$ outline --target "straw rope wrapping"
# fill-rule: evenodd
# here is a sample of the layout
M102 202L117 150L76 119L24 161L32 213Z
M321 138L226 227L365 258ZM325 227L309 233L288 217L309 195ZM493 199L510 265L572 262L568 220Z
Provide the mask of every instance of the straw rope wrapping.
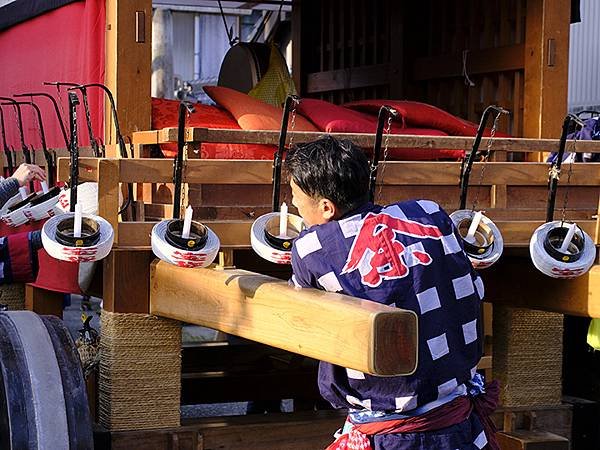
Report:
M133 430L179 426L180 421L181 357L181 328L179 322L144 314L127 314L102 311L101 324L99 399L99 420L102 425L111 430Z
M557 405L561 404L562 384L562 353L563 315L559 314L502 306L494 306L493 323L493 368L494 376L500 383L502 387L500 399L502 406L509 407L516 406Z
M21 283L14 283L12 284L5 284L0 287L0 304L6 305L9 311L20 310L25 310L25 284Z

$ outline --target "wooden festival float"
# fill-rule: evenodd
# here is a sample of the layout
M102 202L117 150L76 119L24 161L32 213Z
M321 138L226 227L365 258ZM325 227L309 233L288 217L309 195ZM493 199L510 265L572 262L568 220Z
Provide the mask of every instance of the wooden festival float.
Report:
M149 240L154 224L172 215L173 160L148 158L151 145L178 142L177 128L150 130L151 25L152 5L149 0L106 1L106 83L113 91L124 134L131 136L136 158L122 159L115 148L107 148L108 158L91 157L82 152L78 160L80 181L98 182L99 213L114 229L114 245L91 292L103 297L100 364L96 379L87 380L97 449L322 449L342 422L343 413L312 408L317 397L315 358L370 373L384 375L411 373L416 363L417 328L413 314L323 291L295 290L287 285L289 267L265 263L250 250L250 228L255 218L271 210L272 161L200 160L196 151L202 143L251 143L277 145L280 132L185 128L186 157L182 169L185 197L194 210L194 217L215 232L221 242L217 263L209 268L187 269L156 260ZM548 278L533 267L528 248L533 231L547 220L548 164L542 162L544 153L558 151L561 125L565 115L570 1L539 0L495 2L458 0L440 5L432 0L399 8L391 1L352 0L346 9L334 0L292 2L294 80L301 96L326 99L336 103L365 98L414 98L434 104L462 117L477 120L487 105L498 104L512 111L510 120L501 121L501 130L523 138L493 138L493 161L474 164L466 205L476 202L502 233L505 249L500 261L481 272L485 286L485 353L478 368L502 382L501 406L494 418L501 432L502 449L570 448L572 406L561 401L563 314L600 318L600 267L596 263L587 274L569 280ZM450 213L459 207L461 162L416 162L384 161L379 164L376 200L383 203L421 197L434 200ZM557 193L557 218L567 189L566 219L577 222L598 247L600 243L599 207L600 163L565 165ZM181 419L181 405L294 398L295 413ZM387 144L393 148L438 149L472 149L474 137L389 135ZM202 325L250 340L246 345L231 345L226 340L182 347L182 322ZM26 307L41 314L62 315L62 295L27 286ZM599 142L568 140L567 151L600 153ZM58 150L58 179L65 181L70 173L67 149ZM375 134L336 134L372 149ZM309 141L322 134L290 131L287 137L297 143ZM123 194L132 201L126 214L119 214ZM466 56L473 86L464 85ZM289 189L283 184L282 199L289 198ZM106 127L106 142L115 131Z

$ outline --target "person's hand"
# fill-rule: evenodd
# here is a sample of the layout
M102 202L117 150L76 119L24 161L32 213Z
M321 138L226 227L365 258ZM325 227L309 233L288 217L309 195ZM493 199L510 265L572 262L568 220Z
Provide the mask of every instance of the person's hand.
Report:
M23 163L16 169L11 178L18 180L19 186L23 186L30 182L34 180L42 181L46 181L46 175L45 171L36 165Z

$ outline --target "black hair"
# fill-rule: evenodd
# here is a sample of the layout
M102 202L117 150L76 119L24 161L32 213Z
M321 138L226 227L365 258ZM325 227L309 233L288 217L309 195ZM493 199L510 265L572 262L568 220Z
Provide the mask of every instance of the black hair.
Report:
M315 141L296 145L288 151L285 162L285 166L297 186L310 197L316 200L323 198L329 199L341 210L342 214L348 212L368 201L368 189L370 170L369 163L363 151L349 140L338 140L330 136L326 136Z

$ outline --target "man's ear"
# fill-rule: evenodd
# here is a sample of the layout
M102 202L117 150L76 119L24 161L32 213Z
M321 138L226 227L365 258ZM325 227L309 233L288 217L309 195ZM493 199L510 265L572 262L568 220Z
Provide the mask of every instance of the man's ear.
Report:
M330 200L326 198L319 199L319 210L322 215L323 219L327 221L333 220L336 216L337 218L338 209L334 203Z

